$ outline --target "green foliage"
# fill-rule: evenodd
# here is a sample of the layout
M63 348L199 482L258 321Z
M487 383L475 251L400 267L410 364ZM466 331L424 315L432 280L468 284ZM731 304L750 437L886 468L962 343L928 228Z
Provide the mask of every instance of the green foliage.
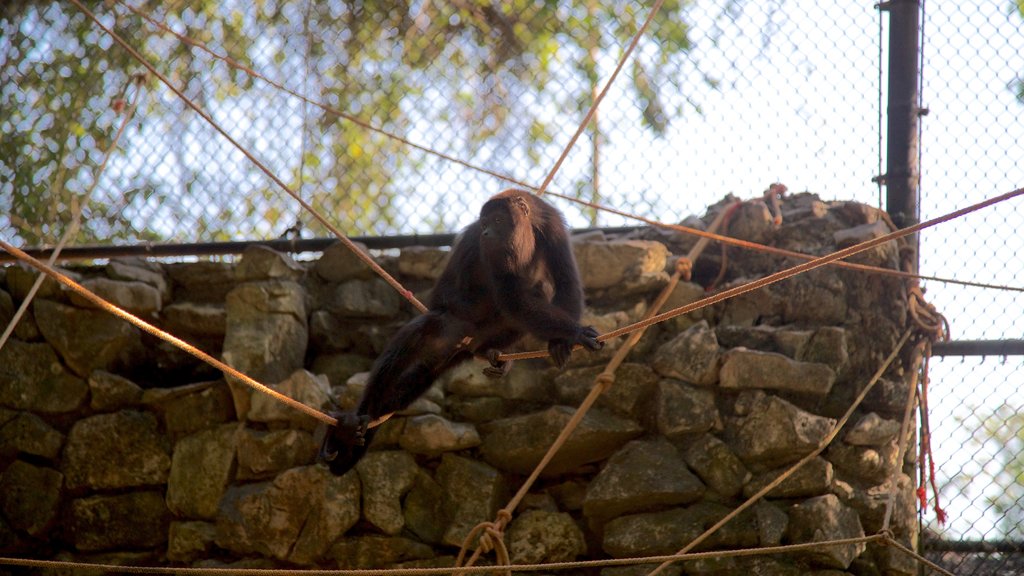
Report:
M540 152L583 115L610 62L617 60L649 8L620 2L535 0L423 2L404 0L293 1L244 3L199 0L185 3L125 0L160 22L315 99L400 135L416 130L430 146L434 123L460 135L458 155L469 156L486 146L520 149L523 157L542 163ZM3 4L0 19L0 230L10 227L25 244L51 244L64 232L122 118L110 106L141 67L70 3L38 0ZM401 209L397 180L426 166L424 153L267 89L248 75L176 39L115 2L91 1L86 4L214 117L237 122L224 126L249 148L262 148L265 163L350 232L395 232L409 211ZM253 235L277 235L295 220L296 206L237 154L215 156L208 144L221 138L152 77L143 92L139 113L121 143L115 159L83 211L84 221L78 242L133 240L196 240L232 236L227 227ZM691 48L684 1L668 0L622 81L631 81L643 124L660 135L679 109L666 104L662 86L682 71L679 57ZM281 142L266 114L302 118L303 146ZM431 221L446 226L444 215Z

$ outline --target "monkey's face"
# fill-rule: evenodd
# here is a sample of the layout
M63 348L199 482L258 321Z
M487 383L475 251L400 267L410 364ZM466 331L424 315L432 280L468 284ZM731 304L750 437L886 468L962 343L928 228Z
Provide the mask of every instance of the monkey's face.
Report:
M534 250L534 235L528 207L521 198L510 198L491 201L484 205L479 221L481 230L480 237L481 251L489 265L498 267L505 271L515 273L531 262Z

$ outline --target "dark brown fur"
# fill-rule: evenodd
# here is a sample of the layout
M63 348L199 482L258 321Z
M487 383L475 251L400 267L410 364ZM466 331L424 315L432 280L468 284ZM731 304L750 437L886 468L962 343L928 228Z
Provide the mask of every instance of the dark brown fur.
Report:
M508 371L510 363L497 361L498 352L520 340L527 333L547 342L552 361L561 368L567 362L575 343L593 350L601 348L595 329L579 325L583 304L582 289L564 218L557 209L525 190L506 190L485 202L478 219L464 231L431 294L428 312L410 321L397 332L373 366L369 382L355 414L337 414L340 425L327 432L320 454L336 475L345 473L363 456L374 432L366 427L367 422L406 407L427 390L441 373L477 354L490 358L492 366L484 371L497 378ZM463 337L473 338L468 347L462 345Z

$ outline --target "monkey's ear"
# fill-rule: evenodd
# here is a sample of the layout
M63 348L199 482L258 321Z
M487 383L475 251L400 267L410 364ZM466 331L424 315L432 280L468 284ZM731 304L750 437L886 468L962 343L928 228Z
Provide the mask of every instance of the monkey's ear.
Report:
M523 212L524 215L528 217L530 214L530 207L529 203L525 197L519 196L515 196L510 199L512 204Z

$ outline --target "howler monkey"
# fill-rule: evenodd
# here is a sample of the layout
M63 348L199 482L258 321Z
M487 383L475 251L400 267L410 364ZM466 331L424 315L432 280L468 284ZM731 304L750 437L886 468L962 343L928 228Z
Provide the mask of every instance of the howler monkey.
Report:
M441 373L477 354L486 357L492 364L483 371L493 378L506 374L511 363L497 360L501 350L529 334L547 342L551 359L559 368L565 365L576 343L595 351L602 347L595 329L579 325L583 304L582 288L563 216L557 209L529 192L513 189L496 194L483 205L478 220L465 229L432 292L428 311L407 323L391 339L371 369L368 385L355 412L334 413L339 423L328 430L319 454L334 474L344 474L363 456L376 428L368 428L369 422L404 408L426 391Z

